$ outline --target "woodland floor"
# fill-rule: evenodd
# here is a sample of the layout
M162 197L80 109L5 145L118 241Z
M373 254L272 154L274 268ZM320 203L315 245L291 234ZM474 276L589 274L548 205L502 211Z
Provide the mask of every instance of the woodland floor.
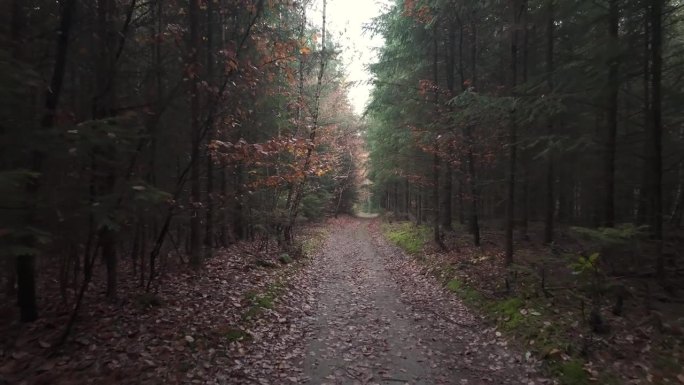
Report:
M345 217L329 221L318 235L320 246L311 248L314 256L286 264L277 263L278 253L270 257L274 263L255 262L246 247L227 249L206 264L204 273L199 278L185 272L169 273L151 305L141 301L139 297L123 298L118 305L102 305L95 289L73 336L66 345L58 349L51 348L65 319L65 312L45 313L42 320L28 327L14 324L0 329L3 339L0 354L0 384L174 384L179 383L224 384L540 384L553 382L538 375L538 363L507 343L503 336L481 318L468 310L459 299L396 247L386 242L380 233L378 220ZM328 234L325 243L321 234Z
M376 221L344 218L335 222L335 228L321 256L313 261L309 274L314 277L312 315L306 319L312 334L307 340L304 373L312 384L521 384L544 383L541 379L535 380L534 367L506 343L495 330L487 327L460 302L432 279L423 275L410 259L379 237Z

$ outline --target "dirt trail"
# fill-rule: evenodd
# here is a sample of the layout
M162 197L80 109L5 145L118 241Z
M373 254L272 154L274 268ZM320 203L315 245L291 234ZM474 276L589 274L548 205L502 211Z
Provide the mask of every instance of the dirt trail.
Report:
M446 292L433 279L422 274L414 263L402 253L379 238L375 223L371 220L344 218L335 223L322 255L314 259L306 274L315 278L309 292L313 295L312 310L305 320L307 337L303 343L303 378L310 384L538 384L547 382L535 377L533 365L525 360L521 354L510 349L498 333L469 312L452 294Z

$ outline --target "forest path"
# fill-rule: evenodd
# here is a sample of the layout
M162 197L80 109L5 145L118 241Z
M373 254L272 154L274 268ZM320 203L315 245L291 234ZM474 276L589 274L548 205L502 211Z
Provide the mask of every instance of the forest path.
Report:
M423 274L413 261L396 248L386 243L379 234L377 220L343 218L331 223L331 234L321 255L314 259L306 274L315 277L311 292L314 298L312 312L307 321L308 336L304 345L303 373L309 384L540 384L543 380L534 380L534 369L525 362L521 354L508 348L505 341L473 314L452 294L445 291L434 279Z

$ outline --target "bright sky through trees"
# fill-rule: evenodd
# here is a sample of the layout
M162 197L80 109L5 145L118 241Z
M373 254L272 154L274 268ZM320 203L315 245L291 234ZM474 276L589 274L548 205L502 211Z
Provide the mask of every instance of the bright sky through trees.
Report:
M374 61L376 56L376 49L383 45L383 40L380 36L372 37L370 32L364 32L364 26L371 22L373 18L381 14L384 7L388 4L388 0L329 0L327 5L328 27L341 45L341 53L348 75L348 81L352 83L349 93L350 100L357 114L362 114L372 87L369 83L372 74L365 67ZM316 24L320 24L320 5L321 1L317 1L314 7L316 13L309 16Z

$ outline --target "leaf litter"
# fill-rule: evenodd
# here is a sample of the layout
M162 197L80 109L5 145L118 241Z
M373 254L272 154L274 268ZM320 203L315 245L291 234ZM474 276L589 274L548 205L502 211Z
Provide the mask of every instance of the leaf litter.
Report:
M133 293L125 297L117 304L106 304L93 289L71 340L59 350L51 349L66 315L62 311L26 327L12 325L13 337L3 342L0 354L0 384L88 384L125 383L148 384L504 384L540 384L553 383L538 374L539 362L508 345L496 330L470 311L399 250L383 239L374 221L344 217L327 222L330 235L323 248L310 257L282 266L277 265L278 255L270 255L273 264L249 263L244 256L258 254L253 245L238 245L224 250L207 262L200 275L183 270L168 274L156 295L159 306L140 306ZM280 288L270 304L255 300L262 293L275 293L274 287ZM122 287L121 293L137 292Z

